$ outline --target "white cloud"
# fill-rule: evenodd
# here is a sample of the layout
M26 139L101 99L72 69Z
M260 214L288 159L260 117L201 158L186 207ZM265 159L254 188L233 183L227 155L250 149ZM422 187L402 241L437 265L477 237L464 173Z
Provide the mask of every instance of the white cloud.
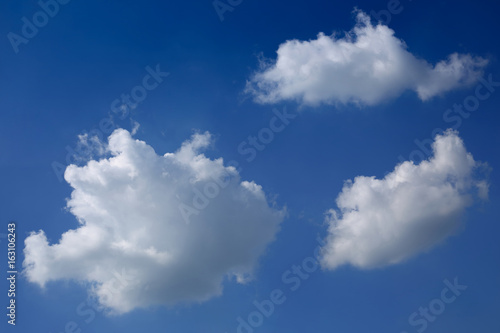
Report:
M255 101L261 103L274 103L285 100L294 100L307 105L350 103L361 105L373 105L398 96L407 90L417 91L420 100L425 100L448 91L471 84L482 75L482 68L488 64L486 60L466 54L452 54L445 60L439 62L434 66L408 52L405 42L394 36L394 31L388 27L381 24L373 26L365 13L358 12L356 26L342 38L319 34L317 39L308 41L289 40L279 46L276 61L267 65L255 73L247 84L246 91L254 96Z
M32 233L25 241L25 273L29 281L45 286L46 282L64 279L75 279L88 283L90 291L102 305L117 313L127 312L137 307L175 304L179 302L200 302L221 294L224 279L234 277L241 282L251 277L258 260L277 233L286 212L269 204L261 187L253 182L241 181L238 172L232 167L224 167L222 159L211 160L198 152L211 143L210 133L196 134L177 151L160 156L144 142L132 138L128 130L118 129L111 134L106 148L112 157L89 161L83 168L72 164L66 169L65 179L74 188L66 206L81 224L78 228L64 233L58 243L50 244L44 232ZM220 184L219 193L189 217L191 222L186 224L179 207L192 207L197 189L203 193L207 186L214 192L214 184Z
M136 134L137 134L138 131L140 127L140 124L136 121L131 119L131 124L132 122L133 126L131 133L132 136Z
M409 161L400 164L390 173L382 179L371 177L359 176L345 184L336 201L339 211L330 210L327 215L329 231L323 251L322 265L326 268L333 269L344 264L350 264L359 268L372 268L398 263L412 256L429 249L457 231L461 224L464 210L472 204L476 195L484 200L487 195L487 184L485 180L476 179L476 171L481 171L485 165L476 162L466 150L457 132L449 130L442 135L436 136L433 146L434 156L416 165Z

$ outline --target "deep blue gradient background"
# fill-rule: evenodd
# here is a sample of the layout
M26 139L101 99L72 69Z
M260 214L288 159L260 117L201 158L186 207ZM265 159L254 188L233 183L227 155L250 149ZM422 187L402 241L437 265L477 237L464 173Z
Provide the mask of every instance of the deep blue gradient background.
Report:
M400 155L407 158L416 147L414 140L430 139L432 130L449 126L442 118L445 110L474 92L473 88L461 90L422 103L413 92L375 107L325 106L314 109L286 103L275 106L300 115L249 164L237 150L238 144L270 123L273 106L255 104L242 93L246 80L258 66L258 54L273 58L280 43L288 39L313 39L318 32L349 31L354 23L353 7L368 11L385 9L388 1L305 1L245 0L220 21L210 1L71 1L16 54L5 35L10 32L20 33L22 16L30 17L40 9L36 1L5 1L0 4L0 225L5 230L10 219L18 222L18 266L22 261L22 240L33 230L44 229L52 243L65 231L78 225L74 217L63 209L72 189L58 180L50 165L55 161L65 164L66 146L75 147L78 134L98 128L100 120L109 116L111 102L142 82L146 67L158 65L171 74L130 114L141 126L136 137L152 145L159 154L173 151L197 129L215 134L216 145L207 155L241 162L243 179L256 181L291 212L276 240L261 261L255 281L243 286L227 282L222 296L201 304L136 311L119 317L106 317L99 313L89 324L74 311L86 297L85 288L74 282L49 283L45 291L19 277L17 332L64 332L66 322L75 321L83 332L236 332L237 316L246 317L254 308L252 301L266 299L275 287L284 290L288 300L255 332L415 332L408 324L408 316L440 295L444 280L456 277L469 288L428 328L426 332L499 332L500 326L498 319L500 291L499 243L500 191L499 125L500 89L484 102L458 129L474 159L488 162L492 169L490 201L469 211L465 229L436 248L399 265L371 271L360 271L346 266L333 272L316 272L293 293L280 277L285 271L313 253L318 235L325 236L324 212L331 207L345 180L361 175L382 177L398 163ZM491 60L485 72L500 82L498 2L491 1L458 1L402 0L403 12L393 16L389 25L407 44L411 52L433 63L454 52L471 53ZM6 305L7 284L4 278L0 284L1 304ZM0 326L10 332L3 309ZM0 253L6 253L6 241L0 238ZM6 257L1 255L0 268L5 273ZM131 130L129 118L119 124Z

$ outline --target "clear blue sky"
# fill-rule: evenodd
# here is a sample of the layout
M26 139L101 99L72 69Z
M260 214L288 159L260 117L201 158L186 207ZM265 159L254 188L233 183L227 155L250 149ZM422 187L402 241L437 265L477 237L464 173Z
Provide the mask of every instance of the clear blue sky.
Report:
M23 16L33 22L33 15L42 9L36 1L5 1L0 4L0 152L1 188L0 233L6 233L8 221L17 221L17 265L22 269L24 241L31 232L43 229L51 245L58 242L64 232L79 227L76 217L65 208L73 189L52 167L57 164L66 167L67 147L76 148L79 135L99 130L101 121L112 118L116 125L132 132L135 123L141 124L133 137L149 144L160 155L177 150L195 131L212 133L213 143L204 152L208 158L238 161L241 178L261 185L270 201L287 210L280 229L258 257L253 280L243 285L224 278L222 293L202 302L178 302L165 306L152 306L110 316L84 306L85 315L77 307L87 300L88 287L75 279L55 278L43 289L20 274L17 281L17 320L15 329L6 323L7 281L0 282L2 331L10 332L143 332L238 332L238 317L246 319L256 308L253 301L269 300L272 290L281 289L285 298L254 332L381 332L416 332L422 325L410 326L408 316L441 296L447 278L468 286L427 328L425 332L499 332L500 245L498 241L500 210L500 183L499 130L500 86L466 118L445 122L446 110L474 95L478 80L423 100L410 88L373 103L344 102L336 100L309 104L298 99L281 99L261 104L245 89L259 67L260 56L276 61L276 50L289 39L314 40L321 31L327 35L351 31L356 20L355 7L369 14L388 8L388 1L275 1L245 0L224 13L222 22L210 0L189 2L157 1L69 1L32 37L17 46L17 53L7 35L11 32L22 36ZM465 222L430 250L421 250L395 265L359 269L350 265L316 270L293 291L282 275L313 254L319 239L325 239L329 229L324 213L333 208L345 181L362 175L383 178L400 162L415 158L416 140L433 140L433 129L455 126L474 160L489 163L489 199L470 205L459 218ZM500 81L498 4L492 1L401 1L400 9L387 24L413 55L433 65L455 52L488 59L480 77ZM249 162L238 146L269 125L275 110L284 109L297 116ZM139 85L157 67L170 75L146 81L155 87L121 119L112 110L113 102ZM6 276L6 239L0 237L1 271Z

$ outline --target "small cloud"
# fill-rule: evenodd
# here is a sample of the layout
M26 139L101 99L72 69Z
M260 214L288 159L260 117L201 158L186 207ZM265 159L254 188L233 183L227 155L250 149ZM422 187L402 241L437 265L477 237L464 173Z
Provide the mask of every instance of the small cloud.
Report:
M474 196L486 200L488 185L484 179L476 179L473 174L485 166L474 160L471 154L467 152L457 132L449 130L443 134L436 136L433 146L434 156L417 165L409 161L397 165L394 170L382 179L371 177L359 176L345 184L336 201L338 209L328 211L326 220L329 226L326 244L323 248L322 265L328 269L334 269L342 265L347 264L366 269L399 263L417 254L428 250L451 235L459 229L466 208L472 205Z
M140 124L136 121L131 119L131 122L133 126L131 133L132 137L133 136L137 133L139 128L140 128Z
M266 61L247 83L246 92L252 95L257 103L275 103L288 100L294 100L302 104L316 106L320 104L339 104L374 105L400 96L404 91L414 90L423 101L451 90L467 86L477 81L487 63L485 59L467 54L452 53L448 58L433 65L422 59L418 58L408 51L405 42L394 36L394 31L383 24L372 25L369 16L361 11L357 11L356 26L342 38L338 38L334 35L330 36L320 33L317 38L309 41L289 40L279 46L276 60L270 64Z

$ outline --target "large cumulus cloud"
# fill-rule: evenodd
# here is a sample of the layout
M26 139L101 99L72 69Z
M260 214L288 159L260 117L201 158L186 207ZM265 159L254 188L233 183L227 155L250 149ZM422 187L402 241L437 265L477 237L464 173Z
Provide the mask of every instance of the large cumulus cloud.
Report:
M45 286L46 282L64 279L75 279L87 283L90 292L104 306L119 314L139 307L186 302L199 302L221 294L224 278L242 281L251 278L259 257L274 238L285 215L284 209L279 209L267 200L262 188L253 182L241 181L238 172L232 167L224 166L222 159L211 160L198 152L211 143L210 133L196 134L174 153L159 155L147 143L134 139L127 130L119 129L111 134L106 149L110 157L90 161L82 167L71 165L66 169L65 180L74 188L66 206L79 222L79 228L64 233L57 243L51 244L43 231L32 233L25 241L25 273L29 281ZM196 205L198 193L205 193L207 187L209 198L204 194L203 205Z

